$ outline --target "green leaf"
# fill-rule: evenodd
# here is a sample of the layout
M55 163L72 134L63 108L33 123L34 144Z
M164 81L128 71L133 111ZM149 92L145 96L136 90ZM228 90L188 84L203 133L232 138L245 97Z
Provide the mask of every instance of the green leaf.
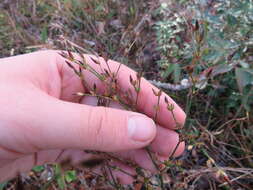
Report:
M253 70L251 69L240 68L236 68L235 72L236 76L236 78L239 90L241 91L239 92L243 92L244 87L248 85L253 85Z
M64 176L62 175L58 176L57 176L56 180L58 185L60 189L65 189L66 184L65 183Z
M203 59L207 62L212 62L214 64L218 63L223 57L224 56L224 52L223 51L213 50L211 51L209 51L207 55L204 55Z
M65 174L65 180L69 183L77 179L76 172L75 170L69 170L71 171L66 171Z
M242 104L244 107L246 111L250 112L251 108L252 110L253 104L253 92L252 88L253 84L251 85L249 85L245 86L242 93L243 93L242 100Z
M66 183L65 184L64 174L63 176L61 168L59 164L56 164L55 167L55 171L56 181L60 189L65 189Z
M47 42L46 41L48 38L48 32L46 27L44 27L41 32L41 39L43 42Z
M165 71L162 73L162 78L166 78L173 72L174 68L174 64L169 64Z
M220 64L218 65L213 67L212 76L216 76L217 75L226 73L230 71L234 68L232 65L224 64Z
M3 182L5 183L1 183L0 186L0 190L3 190L7 184L7 182Z
M179 82L181 74L181 69L179 64L174 64L174 74L173 72L174 78L174 82L177 83Z
M227 15L227 21L230 26L233 26L237 24L237 20L235 16L231 15Z
M55 171L55 175L61 175L61 168L59 164L55 164L55 168L54 166Z
M40 172L44 170L45 169L44 166L35 166L35 168L34 166L32 170L36 172Z

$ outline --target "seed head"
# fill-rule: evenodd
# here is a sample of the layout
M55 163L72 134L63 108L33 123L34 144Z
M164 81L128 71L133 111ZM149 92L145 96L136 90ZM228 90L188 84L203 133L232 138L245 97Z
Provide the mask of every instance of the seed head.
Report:
M73 61L74 61L74 57L72 53L70 53L72 52L68 50L68 55L70 60Z
M174 104L169 104L168 103L167 108L169 111L173 111L174 109Z
M169 103L167 98L166 95L164 99L166 104L168 104Z

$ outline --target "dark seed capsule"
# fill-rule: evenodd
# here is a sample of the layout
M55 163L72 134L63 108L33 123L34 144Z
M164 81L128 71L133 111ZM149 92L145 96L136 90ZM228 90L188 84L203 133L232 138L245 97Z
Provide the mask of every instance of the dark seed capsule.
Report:
M93 87L94 92L96 92L97 87L95 83L94 82Z
M188 65L186 68L186 70L189 74L193 73L193 66L192 65Z
M197 31L199 30L199 23L197 19L195 22L195 25L194 30Z
M137 75L137 79L140 79L142 76L142 72L138 72Z
M213 69L214 68L208 68L206 74L206 76L207 78L211 76Z
M70 68L74 69L74 67L70 62L66 60L67 61L65 61Z
M131 75L129 76L130 82L132 85L133 83L133 79Z
M91 55L90 57L94 63L100 65L100 61L98 59L94 59Z
M73 60L74 60L74 57L72 53L70 53L72 52L68 50L68 54L70 59Z
M106 76L108 76L109 78L110 75L107 69L104 69Z
M167 98L166 95L164 99L166 104L168 104L169 103Z
M158 93L159 98L162 94L162 90L160 89Z
M154 89L152 87L153 94L156 96L158 96L158 95Z
M68 57L66 53L65 52L62 52L58 54L65 58L67 58Z

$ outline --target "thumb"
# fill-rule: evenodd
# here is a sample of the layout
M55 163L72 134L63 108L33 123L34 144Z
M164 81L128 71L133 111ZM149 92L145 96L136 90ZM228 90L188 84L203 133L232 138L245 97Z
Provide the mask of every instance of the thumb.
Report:
M104 107L96 107L67 102L56 99L52 97L47 97L40 101L40 109L35 112L37 116L35 120L30 122L32 125L30 134L30 142L34 143L35 146L44 149L66 149L70 148L85 149L104 151L117 151L142 148L150 143L154 138L156 134L156 127L154 121L143 114L110 108Z

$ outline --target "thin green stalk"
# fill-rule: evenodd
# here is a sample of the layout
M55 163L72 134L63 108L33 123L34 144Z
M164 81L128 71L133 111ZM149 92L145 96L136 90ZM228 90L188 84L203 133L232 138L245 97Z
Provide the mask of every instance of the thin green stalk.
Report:
M156 107L156 111L154 119L155 122L157 122L157 118L160 104L160 97L162 96L158 96L158 99Z
M169 160L173 159L173 155L174 156L177 149L178 149L180 142L181 144L180 138L176 146L173 150L172 154L170 155Z
M159 170L159 168L156 162L155 161L155 160L152 155L151 150L150 152L149 147L145 147L145 149L147 152L152 162L155 167L159 172L158 175L160 183L160 187L163 189L164 189L164 185L163 178Z
M192 103L192 89L191 92L187 95L186 108L186 114L187 116L190 112L191 107Z
M138 82L136 92L137 93L136 98L135 105L137 109L138 104L137 106L140 92L141 85L140 87L141 83L141 76L139 79L138 77L137 84Z
M107 163L107 167L110 175L112 179L114 185L116 189L120 190L121 188L121 187L117 182L113 174L108 162Z
M159 170L159 168L152 155L151 150L150 152L149 147L146 147L145 149L147 152L152 162L155 167L159 172L158 175L160 183L160 187L163 189L164 189L164 185L163 178ZM159 91L157 95L158 97L157 103L156 108L155 106L156 111L154 119L155 124L157 122L157 118L159 109L161 94L160 92L162 91Z
M134 178L135 176L118 167L115 167L108 164L109 167L115 170L117 170L125 174Z

